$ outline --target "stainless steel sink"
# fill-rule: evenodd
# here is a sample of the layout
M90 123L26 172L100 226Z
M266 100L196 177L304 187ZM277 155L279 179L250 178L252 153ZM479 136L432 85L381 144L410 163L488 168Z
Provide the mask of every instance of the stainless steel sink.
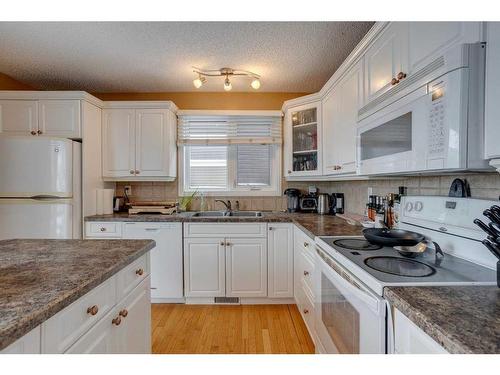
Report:
M200 212L196 212L191 216L194 217L260 217L262 216L262 212L258 211L233 211L229 212L223 211L198 211Z

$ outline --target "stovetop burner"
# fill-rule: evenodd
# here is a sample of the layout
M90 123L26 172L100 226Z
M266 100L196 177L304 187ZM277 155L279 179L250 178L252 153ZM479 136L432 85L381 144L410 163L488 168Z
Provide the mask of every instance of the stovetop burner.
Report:
M381 249L383 247L378 245L372 244L367 241L363 239L343 238L345 239L334 240L333 244L342 248L353 250L372 251Z
M434 268L426 264L412 259L384 256L378 256L376 257L371 257L364 260L364 263L369 267L378 271L398 276L413 277L425 277L433 275L436 271Z

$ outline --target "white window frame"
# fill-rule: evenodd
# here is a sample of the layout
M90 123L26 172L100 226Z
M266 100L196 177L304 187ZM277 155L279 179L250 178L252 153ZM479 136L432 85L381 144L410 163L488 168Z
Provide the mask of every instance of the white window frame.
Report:
M272 184L268 187L240 187L236 185L236 151L234 147L229 146L228 155L228 190L203 190L204 195L216 197L221 196L281 196L281 179L282 157L282 144L273 144L271 150L272 159L271 162L271 175L270 180ZM178 147L179 173L178 186L179 196L186 196L192 194L194 190L186 189L184 178L186 172L185 155L187 145L185 146L182 145Z

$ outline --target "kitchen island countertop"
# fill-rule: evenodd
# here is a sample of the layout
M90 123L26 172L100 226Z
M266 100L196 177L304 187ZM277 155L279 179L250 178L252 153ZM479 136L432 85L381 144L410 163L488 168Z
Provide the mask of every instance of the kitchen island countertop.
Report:
M352 225L345 220L336 216L328 215L321 215L313 213L263 212L261 217L193 217L191 212L169 215L152 215L148 214L130 215L127 213L118 213L110 215L96 215L85 217L85 221L104 221L143 222L214 222L218 223L249 222L281 222L285 223L290 222L296 224L307 234L313 239L316 236L361 236L363 227L359 225Z
M150 240L109 240L105 241L87 240L62 240L15 239L0 241L0 351L97 286L154 247L156 242Z
M427 334L442 346L450 353L467 353L485 354L500 353L500 289L496 286L435 286L431 287L385 287L384 292L385 298Z

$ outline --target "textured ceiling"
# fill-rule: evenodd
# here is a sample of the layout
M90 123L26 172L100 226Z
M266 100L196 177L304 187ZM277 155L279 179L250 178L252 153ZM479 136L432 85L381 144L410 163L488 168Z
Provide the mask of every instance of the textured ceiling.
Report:
M320 89L374 23L370 22L142 22L0 22L0 71L36 88L54 90L83 90L91 92L154 92L195 91L191 66L209 69L228 67L250 70L262 76L261 92L313 92ZM222 91L222 78L211 78L200 91ZM233 78L233 91L251 91L248 80L244 78Z

